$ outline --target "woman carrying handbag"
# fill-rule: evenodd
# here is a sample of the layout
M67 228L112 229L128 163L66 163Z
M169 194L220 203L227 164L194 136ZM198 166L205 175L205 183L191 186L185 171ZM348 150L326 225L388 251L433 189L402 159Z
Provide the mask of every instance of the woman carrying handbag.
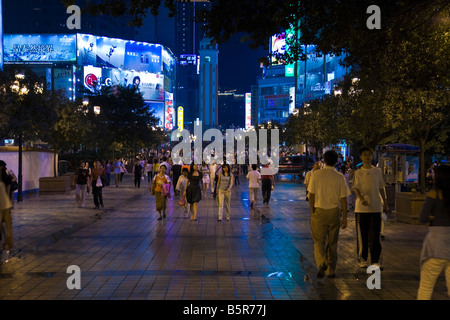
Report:
M166 175L166 166L162 164L159 168L159 173L154 176L152 184L151 193L155 195L156 209L158 212L158 221L166 217L166 205L167 199L166 201L167 196L170 196L170 187L171 181L168 175Z

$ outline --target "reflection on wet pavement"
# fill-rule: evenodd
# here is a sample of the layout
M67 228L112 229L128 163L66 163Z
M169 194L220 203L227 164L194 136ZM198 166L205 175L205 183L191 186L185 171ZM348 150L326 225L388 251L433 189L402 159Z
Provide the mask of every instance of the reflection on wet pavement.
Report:
M199 204L198 222L186 220L175 198L169 202L167 219L156 221L154 200L146 189L138 190L128 187L106 189L104 193L106 209L100 211L72 209L73 195L64 196L65 201L58 202L64 209L49 212L55 203L48 201L48 209L42 208L46 203L44 196L29 204L36 205L33 209L25 207L27 203L17 205L16 221L19 251L6 264L0 265L0 299L24 298L71 299L307 299L315 300L358 299L413 299L418 282L418 256L424 231L418 226L405 226L393 222L386 225L386 239L383 244L386 266L382 274L382 290L372 291L366 288L367 273L357 266L355 256L354 219L349 215L349 227L339 235L337 278L317 279L309 221L309 205L304 199L304 188L298 183L278 181L269 206L261 205L262 200L251 210L248 198L248 189L243 184L233 190L230 222L217 222L217 205L210 195ZM67 265L79 265L82 271L82 289L78 292L66 290ZM32 224L48 227L48 233L37 236ZM446 289L439 285L435 288L439 298ZM54 230L48 220L59 226ZM39 213L45 217L38 222Z

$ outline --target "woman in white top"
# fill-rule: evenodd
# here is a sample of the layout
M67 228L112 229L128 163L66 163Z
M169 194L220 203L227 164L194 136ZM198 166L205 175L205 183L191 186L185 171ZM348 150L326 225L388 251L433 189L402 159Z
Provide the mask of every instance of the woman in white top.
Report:
M218 202L219 211L218 212L218 221L222 221L223 204L225 204L226 212L226 218L228 222L230 219L230 209L231 195L231 191L233 184L233 174L229 171L231 171L229 163L222 166L222 171L217 182L218 196L219 197Z
M207 192L210 182L210 169L208 165L203 161L201 169L203 175L202 179L203 185L203 196L205 199Z
M246 177L249 181L249 185L250 203L251 208L253 208L255 202L256 204L257 202L257 198L258 190L261 186L261 175L257 170L257 166L256 164L252 164L252 171L248 173Z

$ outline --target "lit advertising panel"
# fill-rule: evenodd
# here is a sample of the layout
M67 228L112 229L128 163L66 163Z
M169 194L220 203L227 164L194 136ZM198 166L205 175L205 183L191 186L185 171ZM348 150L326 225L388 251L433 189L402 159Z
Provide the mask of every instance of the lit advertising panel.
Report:
M272 53L271 60L272 64L283 64L285 60L279 59L277 59L276 55L284 54L286 51L286 34L284 31L283 33L277 34L271 37L271 55Z
M96 42L96 66L101 67L123 68L124 66L125 46L126 42L122 40L103 37L97 37Z
M163 87L164 83L164 76L145 72L137 72L118 69L94 67L95 66L84 66L84 86L92 92L101 90L102 86L107 86L120 85L128 87L134 86L138 86L138 91L142 93L144 100L149 100L164 101L164 95Z
M54 90L63 90L64 93L67 98L71 99L73 94L73 85L72 80L73 78L72 69L57 68L53 68L53 86Z
M296 97L295 98L296 93L295 91L295 87L290 87L289 90L290 101L289 106L289 114L292 114L294 111L295 107L295 103Z
M101 89L102 68L95 67L91 66L86 66L82 69L84 69L84 75L83 79L85 88L92 92L94 92Z
M150 112L153 112L153 116L160 120L158 120L157 126L163 128L164 124L164 104L161 102L146 102L146 106Z
M246 93L245 96L245 129L248 129L250 126L251 128L251 93Z
M4 35L4 62L7 63L28 62L32 63L41 62L71 62L76 61L76 35L10 35Z
M184 108L181 106L179 106L177 110L177 122L178 130L181 132L183 130L184 124Z
M131 42L127 41L125 45L125 52L123 66L125 69L139 71L145 71L153 73L157 73L162 72L162 60L161 62L162 49L161 45L157 44Z
M164 125L165 130L173 130L175 122L175 112L173 104L173 93L165 92L165 98L166 96L165 103L165 127Z
M143 95L144 100L153 100L164 101L164 76L150 73L143 72L121 71L124 73L125 85L129 87L134 85L138 87L138 89Z
M96 60L96 36L83 34L77 34L77 49L78 65L89 65L96 66L97 61Z
M161 52L162 52L161 57L162 55L163 74L168 77L172 78L174 76L175 70L175 59L169 52L166 48L162 47Z
M78 62L81 65L92 65L98 67L120 68L139 72L160 73L163 71L162 56L162 46L158 44L154 44L102 37L85 34L78 34L77 42Z
M181 66L192 65L196 65L197 63L197 55L195 54L180 54L180 64Z

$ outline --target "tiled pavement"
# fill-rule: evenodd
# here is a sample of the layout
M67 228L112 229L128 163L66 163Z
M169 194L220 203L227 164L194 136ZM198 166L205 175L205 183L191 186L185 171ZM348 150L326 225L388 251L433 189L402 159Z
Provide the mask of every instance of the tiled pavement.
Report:
M24 195L24 201L16 204L13 213L14 235L16 250L9 262L0 265L0 299L53 300L127 299L178 300L415 300L419 280L419 258L422 241L427 231L426 226L396 222L392 215L385 226L385 239L382 243L384 256L384 269L381 274L381 289L368 289L366 283L369 274L356 265L356 244L353 212L349 214L349 227L340 232L336 278L317 281L313 252L313 245L310 235L308 202L304 201L305 193L303 184L286 181L279 181L273 194L270 207L264 207L260 196L258 209L249 211L247 182L233 188L230 222L217 222L217 209L211 195L199 203L198 222L187 220L176 199L169 202L168 217L160 222L156 218L154 198L150 194L146 182L140 189L133 187L131 176L126 176L119 188L113 186L103 189L105 209L95 211L91 195L88 199L86 208L77 208L73 192L62 195ZM68 290L66 283L69 276L66 269L71 265L78 265L81 271L81 289ZM432 299L448 300L444 279L441 274Z

